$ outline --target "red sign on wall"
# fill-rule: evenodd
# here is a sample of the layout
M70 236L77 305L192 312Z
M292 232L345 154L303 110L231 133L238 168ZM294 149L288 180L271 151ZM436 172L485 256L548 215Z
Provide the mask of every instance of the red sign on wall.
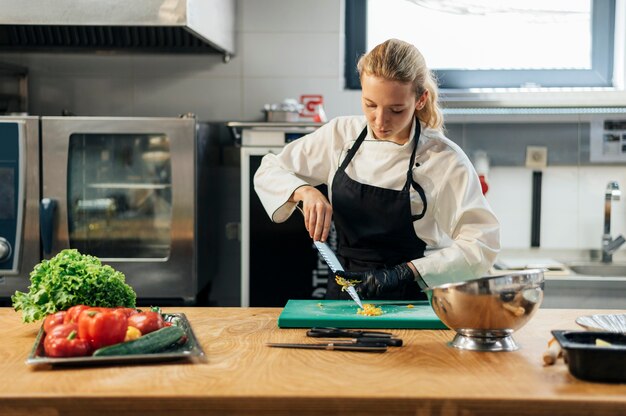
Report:
M323 105L323 95L300 95L300 103L303 104L303 108L300 114L301 117L310 118L314 118L318 115L318 111L319 106Z

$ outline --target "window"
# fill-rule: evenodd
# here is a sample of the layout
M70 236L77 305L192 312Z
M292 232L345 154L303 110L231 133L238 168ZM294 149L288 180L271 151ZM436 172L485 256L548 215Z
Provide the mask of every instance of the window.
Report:
M386 39L394 37L414 43L424 55L429 66L437 75L441 88L458 89L481 88L554 87L609 87L613 85L613 43L616 0L366 0L346 0L346 79L348 88L359 90L360 86L355 66L359 56Z

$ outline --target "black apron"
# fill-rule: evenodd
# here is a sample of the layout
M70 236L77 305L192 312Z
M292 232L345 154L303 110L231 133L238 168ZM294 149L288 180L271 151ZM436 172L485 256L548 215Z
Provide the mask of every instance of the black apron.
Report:
M344 171L367 136L367 125L363 130L335 174L332 185L332 195L333 217L338 239L337 254L345 270L356 272L390 267L423 257L426 243L415 235L413 222L422 218L426 212L427 204L423 188L413 180L412 169L420 134L420 123L417 119L413 143L413 148L408 167L406 183L400 191L360 183L350 178ZM402 287L383 295L380 299L399 300L427 299L415 282L411 281ZM328 281L326 299L350 299L346 292L342 292L340 286L336 284L335 279L331 277ZM417 215L412 215L409 192L411 186L417 191L423 202L423 211Z

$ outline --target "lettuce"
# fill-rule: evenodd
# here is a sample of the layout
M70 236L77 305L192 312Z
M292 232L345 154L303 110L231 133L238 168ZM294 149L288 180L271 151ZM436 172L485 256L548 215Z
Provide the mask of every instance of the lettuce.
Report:
M103 265L97 257L82 254L74 249L65 249L49 260L45 260L35 266L30 275L31 284L28 293L17 292L11 297L15 311L22 311L22 322L34 322L42 319L49 314L80 304L103 307L136 307L136 293L125 281L125 275L107 265Z

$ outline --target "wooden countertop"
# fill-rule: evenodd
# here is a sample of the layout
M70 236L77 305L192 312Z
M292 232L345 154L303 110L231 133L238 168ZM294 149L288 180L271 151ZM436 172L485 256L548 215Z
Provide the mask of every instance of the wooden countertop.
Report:
M542 355L552 329L579 329L574 321L577 316L594 313L624 313L624 311L600 311L540 309L530 322L513 336L522 348L516 352L484 353L458 350L445 345L454 336L451 330L393 330L406 344L382 354L315 350L280 349L265 347L266 342L306 342L304 329L278 329L276 321L280 308L165 308L170 312L182 312L186 314L209 359L204 363L184 362L88 368L31 367L24 363L33 345L40 324L22 324L20 315L9 308L0 308L0 324L4 334L0 343L0 415L112 414L116 416L131 415L235 414L276 415L348 414L357 415L423 415L434 414L457 415L609 415L626 414L626 385L584 382L573 378L562 361L551 367L542 367Z

